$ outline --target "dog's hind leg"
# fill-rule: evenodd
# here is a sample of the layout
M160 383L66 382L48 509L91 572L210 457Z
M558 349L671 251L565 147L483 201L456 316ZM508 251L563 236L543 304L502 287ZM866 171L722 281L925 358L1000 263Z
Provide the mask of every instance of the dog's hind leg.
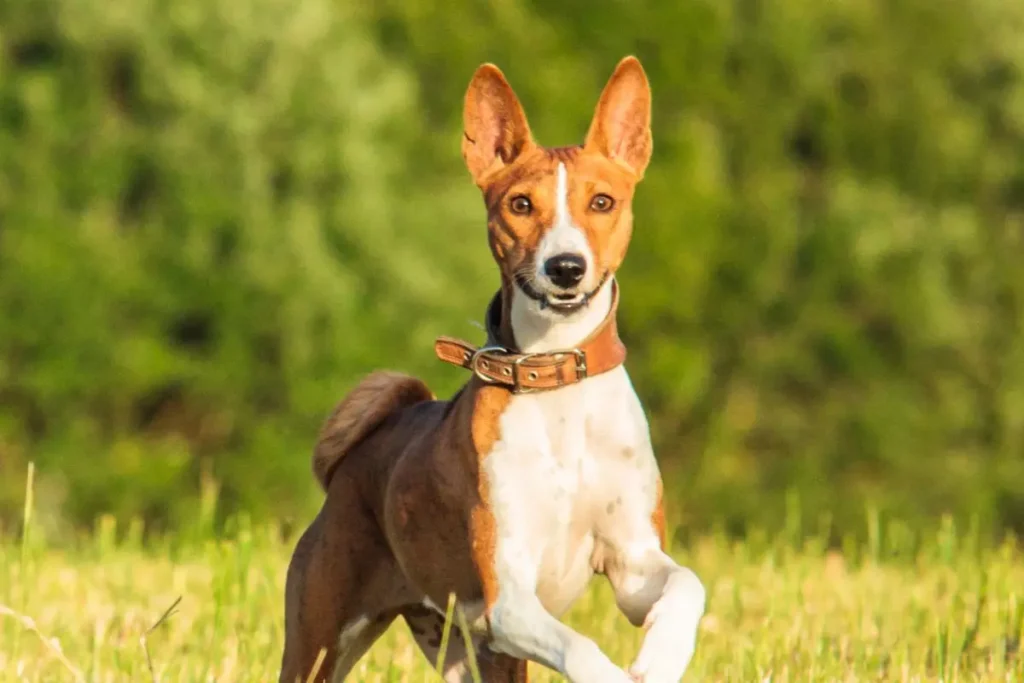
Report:
M415 640L432 667L436 666L444 627L444 617L433 610L423 606L403 608L402 614ZM483 683L527 683L527 661L492 652L480 639L474 639L474 651ZM443 674L444 683L469 683L472 679L469 658L462 633L456 624L451 624Z
M279 683L293 683L304 680L313 670L321 648L327 649L319 668L321 672L329 668L336 656L337 633L333 628L332 620L320 614L309 614L308 609L320 611L324 606L319 600L308 600L307 584L323 525L319 514L298 540L287 571L285 593L285 642Z
M338 654L331 679L332 683L342 683L362 656L367 652L374 643L388 628L396 616L394 612L389 612L381 615L372 620L365 617L361 617L343 629L338 641L337 650Z
M285 602L285 644L279 683L341 681L398 614L397 608L411 601L404 580L384 542L375 521L368 515L355 495L339 495L331 498L298 542L288 571ZM326 651L319 667L315 666L322 649ZM310 680L314 667L318 674Z

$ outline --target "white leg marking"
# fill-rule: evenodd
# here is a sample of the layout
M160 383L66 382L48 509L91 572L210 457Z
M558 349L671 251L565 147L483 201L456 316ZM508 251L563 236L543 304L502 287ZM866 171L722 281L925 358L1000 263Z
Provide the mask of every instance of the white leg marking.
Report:
M362 654L358 647L361 638L372 622L365 616L360 616L342 628L337 645L337 656L335 662L334 671L331 678L332 683L341 683L348 675L358 659ZM323 664L322 669L326 668L327 664Z
M694 653L699 622L705 610L705 591L698 577L689 569L678 565L667 555L658 549L624 557L625 565L618 571L610 571L609 575L621 610L632 618L645 614L644 626L647 630L640 652L630 668L630 674L643 683L676 683L682 678Z
M365 616L361 616L344 627L342 630L338 640L338 649L339 657L343 657L347 651L358 638L369 624L369 619Z
M491 611L492 649L518 658L532 660L559 672L572 683L628 683L632 679L605 655L593 641L576 632L550 615L532 592L502 585L502 595Z

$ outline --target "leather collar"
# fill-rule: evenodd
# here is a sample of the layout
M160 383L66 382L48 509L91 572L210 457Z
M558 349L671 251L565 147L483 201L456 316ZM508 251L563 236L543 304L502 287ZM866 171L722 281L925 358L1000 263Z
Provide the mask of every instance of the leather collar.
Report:
M498 344L501 315L501 291L495 294L488 307L486 315L487 343L481 348L455 338L442 336L435 341L435 352L440 360L472 371L483 382L505 387L515 394L551 390L579 382L586 378L601 374L620 366L625 360L626 350L617 333L616 315L619 296L617 282L612 280L612 301L608 315L589 337L575 348L539 353L525 353Z

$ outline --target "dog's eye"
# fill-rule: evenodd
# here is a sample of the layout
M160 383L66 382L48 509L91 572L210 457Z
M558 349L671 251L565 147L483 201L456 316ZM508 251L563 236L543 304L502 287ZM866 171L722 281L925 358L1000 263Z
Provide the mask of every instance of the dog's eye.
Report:
M512 212L516 214L523 215L529 214L533 208L529 198L524 195L515 195L510 201L509 205Z
M593 211L600 212L608 212L614 207L614 200L609 196L605 194L597 194L591 199L590 207Z

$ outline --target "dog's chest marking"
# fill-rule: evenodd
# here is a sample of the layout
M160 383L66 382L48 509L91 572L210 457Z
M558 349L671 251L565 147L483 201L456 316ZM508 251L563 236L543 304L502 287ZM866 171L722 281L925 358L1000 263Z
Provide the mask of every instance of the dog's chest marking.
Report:
M594 558L607 552L606 547L623 548L639 525L647 524L653 509L657 472L649 442L646 420L625 370L621 368L555 392L514 396L499 420L501 437L483 463L491 485L492 505L499 536L496 569L499 579L506 571L531 578L542 604L552 614L561 615L583 591L594 572Z

